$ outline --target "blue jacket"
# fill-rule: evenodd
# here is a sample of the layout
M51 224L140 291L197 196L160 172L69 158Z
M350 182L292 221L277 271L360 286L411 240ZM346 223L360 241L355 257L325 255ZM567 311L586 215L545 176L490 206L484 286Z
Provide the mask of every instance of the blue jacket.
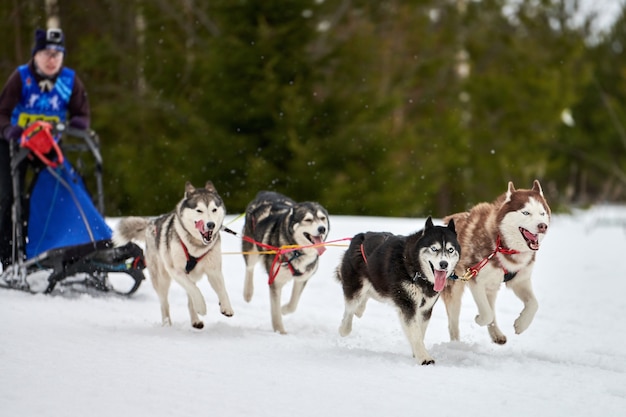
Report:
M11 124L18 125L24 127L30 123L37 120L47 121L52 123L65 122L67 117L67 112L75 78L75 72L69 68L63 67L51 90L44 92L36 82L34 76L31 72L28 65L23 65L18 68L22 82L22 93L20 101L13 111L11 118Z

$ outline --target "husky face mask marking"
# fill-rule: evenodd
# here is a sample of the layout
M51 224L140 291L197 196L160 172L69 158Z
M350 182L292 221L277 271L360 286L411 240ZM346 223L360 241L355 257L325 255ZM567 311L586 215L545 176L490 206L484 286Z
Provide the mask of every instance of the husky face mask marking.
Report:
M185 198L181 206L180 218L181 218L185 229L192 237L200 241L204 245L210 245L221 228L225 213L225 208L223 202L215 190L212 184L209 183L203 188L186 187Z
M314 244L322 244L326 239L329 228L328 217L324 210L320 209L316 203L302 203L294 210L293 225L294 238L298 244L304 246ZM315 247L320 255L325 251L325 246Z
M438 292L442 291L446 283L446 278L452 274L460 258L461 249L454 232L454 223L452 222L447 226L450 232L442 233L439 238L421 243L426 246L421 248L419 257L420 261L421 269L426 272L426 277L434 286L434 290Z
M528 251L535 251L539 250L540 244L547 232L550 221L550 210L545 200L539 183L536 182L532 190L515 190L513 184L509 182L509 187L506 195L505 202L501 211L503 214L500 229L503 238L507 243L510 248L515 249L521 252Z

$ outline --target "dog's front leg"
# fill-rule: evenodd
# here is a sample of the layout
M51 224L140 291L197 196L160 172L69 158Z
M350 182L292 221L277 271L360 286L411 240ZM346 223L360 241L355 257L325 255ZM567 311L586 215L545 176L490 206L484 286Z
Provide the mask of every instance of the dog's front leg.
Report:
M254 284L253 279L255 266L258 260L258 256L254 255L245 255L244 258L246 266L245 272L245 276L243 297L246 302L250 302L252 298L254 291Z
M270 286L270 292L271 318L272 322L273 330L282 334L286 334L283 324L281 309L281 300L282 286L285 284L277 279Z
M193 299L188 294L188 308L192 327L197 329L201 329L205 326L203 322L199 317L194 306Z
M488 331L493 342L497 344L503 345L507 342L507 338L498 327L495 312L495 305L497 297L498 289L488 288L486 291L488 301L493 315L493 319L488 327Z
M208 281L218 297L220 308L221 313L226 316L230 317L234 315L234 311L231 304L228 294L225 287L224 278L221 271L213 271L207 274Z
M186 291L188 298L188 308L192 326L199 329L203 327L203 322L199 319L198 315L206 315L206 303L200 290L192 280L189 275L175 274L174 278ZM200 277L194 274L194 279L199 279Z
M448 318L448 325L450 340L453 341L459 341L460 339L459 321L461 308L461 303L465 285L465 282L461 281L453 281L447 283L442 295Z
M425 328L426 324L421 320L421 313L417 312L410 318L405 317L405 315L400 310L399 315L402 326L411 346L414 358L416 359L419 364L424 365L434 364L435 360L429 354L425 347L423 335L425 334Z
M520 334L527 329L533 320L538 308L538 303L533 291L530 278L517 281L516 280L524 277L517 277L510 281L508 285L519 299L524 303L524 307L519 316L514 323L515 333Z
M292 313L296 310L302 293L305 286L308 281L307 279L304 280L296 279L293 284L292 292L291 297L289 302L283 306L282 306L281 310L282 314L288 314Z
M470 281L469 284L471 292L478 309L478 314L475 318L476 323L481 326L486 326L492 323L495 318L493 310L490 305L487 294L488 289L484 279L479 281L476 277L474 281Z

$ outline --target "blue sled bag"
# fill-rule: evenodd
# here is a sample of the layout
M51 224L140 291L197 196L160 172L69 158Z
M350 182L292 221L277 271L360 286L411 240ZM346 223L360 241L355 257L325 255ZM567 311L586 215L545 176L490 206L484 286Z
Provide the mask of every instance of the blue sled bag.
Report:
M82 178L66 160L55 168L49 166L40 172L31 193L26 250L27 259L32 258L48 250L111 239L112 231L96 208L91 197L87 191Z

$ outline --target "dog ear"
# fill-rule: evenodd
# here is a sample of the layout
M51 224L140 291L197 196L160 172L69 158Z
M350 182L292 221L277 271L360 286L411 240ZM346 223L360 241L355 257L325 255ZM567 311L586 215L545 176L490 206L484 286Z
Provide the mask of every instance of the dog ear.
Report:
M513 193L516 191L514 185L512 181L509 181L508 184L508 189L507 189L505 202L506 202L510 201L512 193Z
M434 227L434 226L431 215L430 217L429 215L428 217L425 224L425 229L428 229Z
M447 227L447 228L456 234L455 223L454 224L454 219L451 219L448 224Z
M190 193L192 193L195 189L195 187L190 183L192 182L188 181L185 184L185 196L186 196Z
M213 183L209 180L210 181L207 181L205 185L205 189L211 192L212 192L216 193L217 191Z
M532 190L539 193L543 198L543 193L542 188L538 180L536 178L533 183L533 187Z

